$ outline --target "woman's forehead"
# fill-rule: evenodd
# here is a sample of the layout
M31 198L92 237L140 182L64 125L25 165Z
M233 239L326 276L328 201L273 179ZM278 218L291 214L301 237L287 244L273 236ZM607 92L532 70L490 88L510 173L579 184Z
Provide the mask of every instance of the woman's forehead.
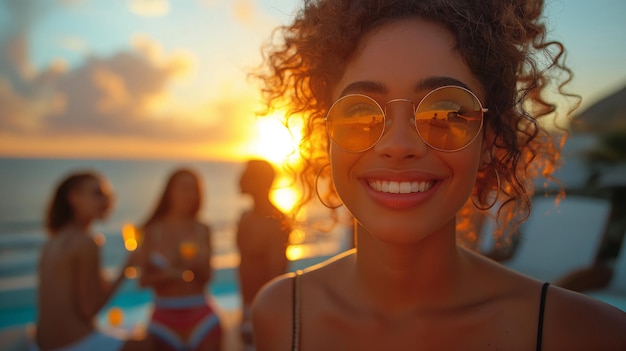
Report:
M348 63L343 75L334 90L333 97L336 99L346 87L355 82L362 81L373 82L382 86L392 95L401 94L411 91L422 81L435 77L449 77L461 82L472 90L479 90L478 81L469 68L455 50L455 39L451 32L442 25L415 18L413 19L404 19L383 25L369 33L362 39L354 59Z

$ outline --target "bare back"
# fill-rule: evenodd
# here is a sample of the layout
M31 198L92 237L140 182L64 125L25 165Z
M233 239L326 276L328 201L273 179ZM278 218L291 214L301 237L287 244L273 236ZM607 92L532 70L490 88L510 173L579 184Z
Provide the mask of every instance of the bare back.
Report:
M240 254L239 274L243 300L246 305L250 304L255 295L262 286L273 278L286 272L288 263L285 253L289 238L290 228L286 226L283 214L276 210L273 215L267 215L254 211L250 211L243 214L239 222L237 234L237 244Z
M81 288L87 285L97 285L101 279L100 274L98 247L90 237L79 233L66 231L51 239L43 246L39 266L39 310L37 328L37 341L40 347L44 349L55 348L69 344L82 338L94 329L93 318L95 314L85 310L87 304L85 300L91 297L80 292Z

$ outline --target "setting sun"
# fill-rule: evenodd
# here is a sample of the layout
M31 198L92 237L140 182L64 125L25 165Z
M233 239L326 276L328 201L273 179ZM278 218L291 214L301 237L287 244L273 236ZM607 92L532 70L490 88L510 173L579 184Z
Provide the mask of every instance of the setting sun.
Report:
M292 162L297 155L296 151L300 140L300 132L297 130L290 130L281 123L279 113L274 115L258 118L255 125L255 135L252 144L251 150L257 156L265 159L277 165L281 165L287 162Z
M271 196L272 201L281 211L286 212L291 212L295 205L299 196L298 190L293 187L289 185L289 180L285 178L279 178L276 183L276 185L272 191Z

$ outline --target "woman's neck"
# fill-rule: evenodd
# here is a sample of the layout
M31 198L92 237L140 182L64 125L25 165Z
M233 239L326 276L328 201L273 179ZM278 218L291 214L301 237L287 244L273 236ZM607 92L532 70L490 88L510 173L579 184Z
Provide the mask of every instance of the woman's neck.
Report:
M450 304L453 295L458 293L463 268L461 256L456 245L454 219L440 230L425 237L415 244L389 244L373 237L362 228L357 226L356 281L362 288L364 299L375 308L379 307L390 311L402 311L420 309L429 309L441 304Z
M180 222L186 222L195 220L194 216L187 213L178 212L172 211L173 212L166 213L161 219L165 222L175 223Z
M89 233L91 229L91 225L92 221L90 220L82 220L78 218L76 218L67 224L65 227L71 231L87 233Z

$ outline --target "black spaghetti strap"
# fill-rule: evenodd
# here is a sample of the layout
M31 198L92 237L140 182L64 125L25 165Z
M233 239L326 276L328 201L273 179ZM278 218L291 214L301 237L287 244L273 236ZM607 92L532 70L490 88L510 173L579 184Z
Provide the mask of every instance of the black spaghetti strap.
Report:
M543 322L544 316L545 307L545 303L547 292L547 291L549 284L548 282L545 282L542 287L540 303L539 318L538 322L537 343L536 349L537 351L541 351L542 347Z
M294 277L293 282L293 299L292 303L293 311L293 319L292 323L293 327L292 336L292 351L298 351L299 347L300 327L300 277L302 273L302 270L297 270Z

